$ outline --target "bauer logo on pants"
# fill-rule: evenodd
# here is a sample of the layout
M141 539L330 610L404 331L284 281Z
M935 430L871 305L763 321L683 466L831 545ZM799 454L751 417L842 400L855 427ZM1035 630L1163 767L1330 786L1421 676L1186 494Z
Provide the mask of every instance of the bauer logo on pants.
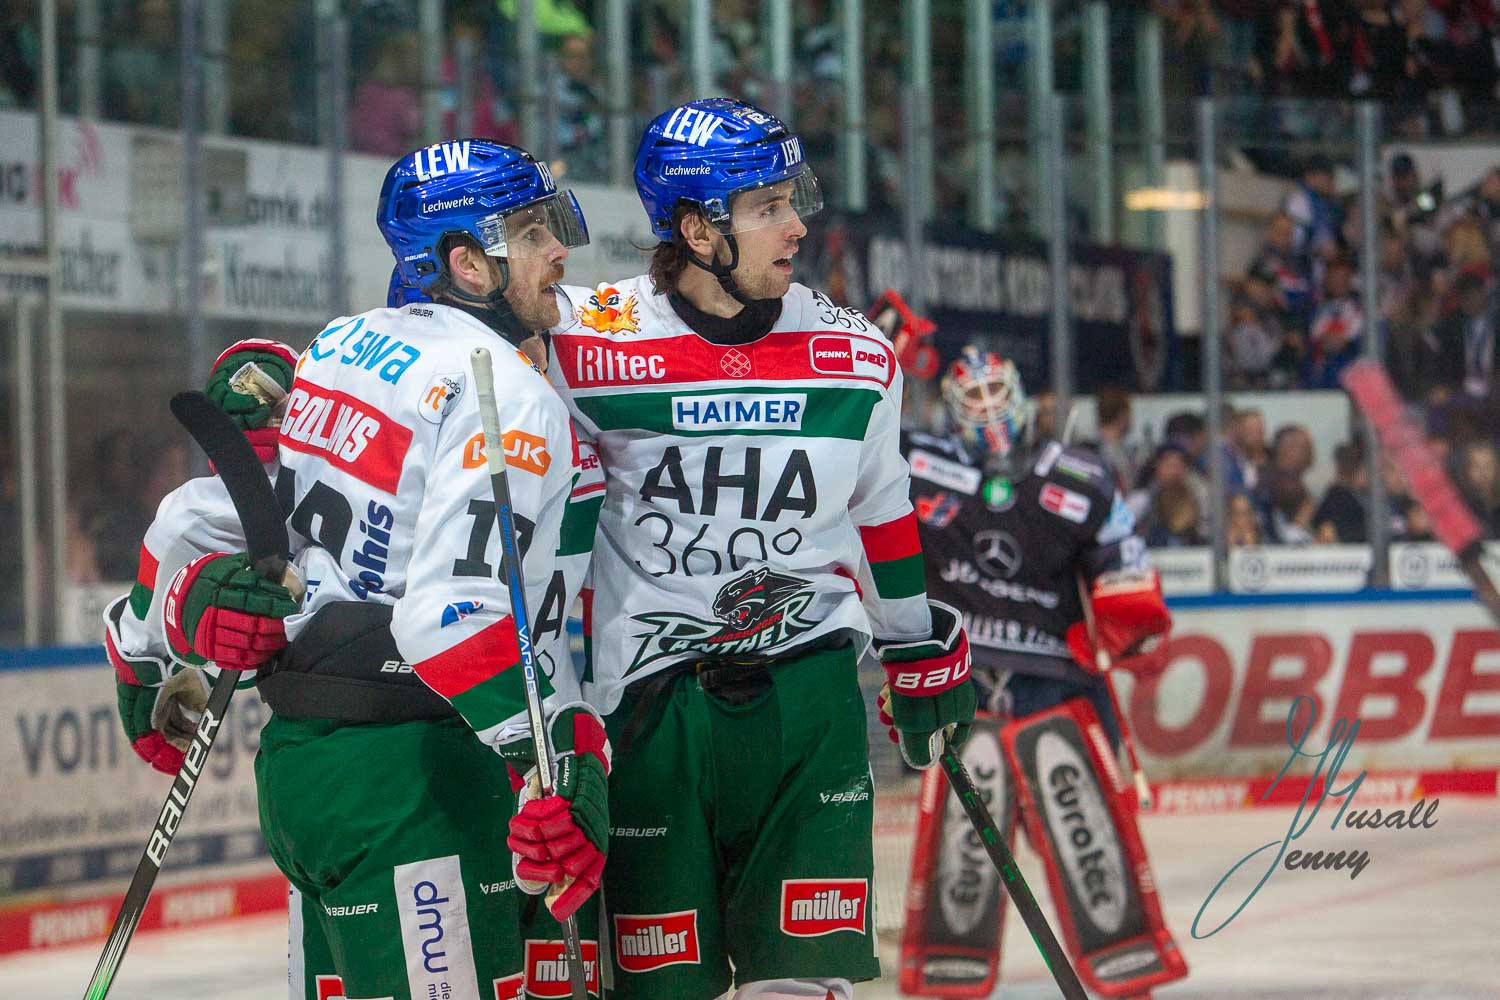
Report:
M865 933L868 884L866 879L798 879L782 881L781 914L781 929L787 935L799 937L815 937L842 931Z
M567 998L571 996L568 969L563 941L527 940L525 946L526 996L545 999L552 998ZM585 971L586 988L591 995L599 996L598 945L593 941L581 941Z
M625 972L644 973L677 964L700 964L700 952L697 931L697 909L664 914L638 915L616 915L614 919L616 964Z
M394 870L394 886L411 996L415 998L446 997L458 1000L479 996L467 917L466 900L458 856L451 855L397 866Z

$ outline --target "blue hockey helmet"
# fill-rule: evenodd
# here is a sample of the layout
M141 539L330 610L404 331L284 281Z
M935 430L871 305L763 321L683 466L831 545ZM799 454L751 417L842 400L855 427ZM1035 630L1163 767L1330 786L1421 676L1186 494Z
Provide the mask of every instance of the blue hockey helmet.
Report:
M817 179L804 157L801 141L776 117L749 104L726 97L691 101L657 116L646 128L637 153L634 172L637 190L656 236L665 242L673 239L672 215L683 201L699 208L719 231L727 235L789 222L788 209L802 219L821 210L823 203ZM789 201L762 215L738 219L732 218L732 200L736 194L793 180Z
M398 308L411 303L431 301L420 289L402 283L400 267L393 268L388 289L387 302L387 308Z
M446 274L447 263L437 253L443 236L465 233L477 240L487 255L500 258L506 282L505 260L541 255L551 250L551 237L569 249L588 244L588 232L580 207L570 191L557 189L547 165L519 147L483 139L460 139L424 147L402 157L388 170L379 198L375 222L396 257L396 278L401 285L426 293L434 281Z

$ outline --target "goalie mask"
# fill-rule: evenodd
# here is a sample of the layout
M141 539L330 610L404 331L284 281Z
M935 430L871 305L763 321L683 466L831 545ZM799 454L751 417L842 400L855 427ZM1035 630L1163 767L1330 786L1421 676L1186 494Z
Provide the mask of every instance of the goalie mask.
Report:
M968 445L1001 460L1007 459L1020 447L1027 422L1026 399L1019 375L1013 363L997 354L969 344L950 365L941 383L943 397L952 419Z

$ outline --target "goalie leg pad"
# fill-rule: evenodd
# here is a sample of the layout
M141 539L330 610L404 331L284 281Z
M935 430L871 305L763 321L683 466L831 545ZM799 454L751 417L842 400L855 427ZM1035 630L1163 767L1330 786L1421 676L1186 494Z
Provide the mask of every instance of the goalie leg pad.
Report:
M1002 742L1020 774L1017 789L1030 841L1041 849L1062 934L1085 986L1104 997L1130 997L1187 975L1186 964L1164 923L1155 885L1125 785L1096 710L1087 697L1075 697L1050 710L1017 719L1002 730Z
M987 997L993 991L998 975L1005 904L998 873L946 779L935 769L923 773L916 838L906 899L898 986L905 995L960 998ZM995 817L1008 844L1013 843L1016 809L1012 773L1003 760L998 717L981 712L960 755L987 806Z

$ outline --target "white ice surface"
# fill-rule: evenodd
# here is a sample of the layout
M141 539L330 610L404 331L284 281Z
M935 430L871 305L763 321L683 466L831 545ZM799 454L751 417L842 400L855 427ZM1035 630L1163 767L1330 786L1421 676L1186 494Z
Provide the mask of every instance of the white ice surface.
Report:
M1327 809L1294 847L1302 849L1367 849L1372 860L1355 882L1345 872L1277 871L1235 921L1212 937L1194 941L1188 929L1209 891L1234 862L1259 845L1282 838L1293 816L1288 808L1195 817L1148 817L1142 823L1170 925L1192 969L1188 980L1156 992L1164 1000L1306 998L1361 1000L1500 1000L1500 805L1491 800L1444 799L1432 830L1329 831L1332 812ZM267 915L196 930L144 933L133 943L111 1000L281 1000L285 995L285 915ZM0 999L80 998L99 954L97 944L48 950L0 960ZM1023 999L1057 996L1019 918L1008 915L1000 997ZM1036 859L1021 848L1021 867L1050 912ZM859 987L859 1000L882 1000L898 995L888 981ZM1249 886L1234 881L1222 893L1235 905ZM1206 930L1222 919L1228 909L1211 909L1201 926Z

